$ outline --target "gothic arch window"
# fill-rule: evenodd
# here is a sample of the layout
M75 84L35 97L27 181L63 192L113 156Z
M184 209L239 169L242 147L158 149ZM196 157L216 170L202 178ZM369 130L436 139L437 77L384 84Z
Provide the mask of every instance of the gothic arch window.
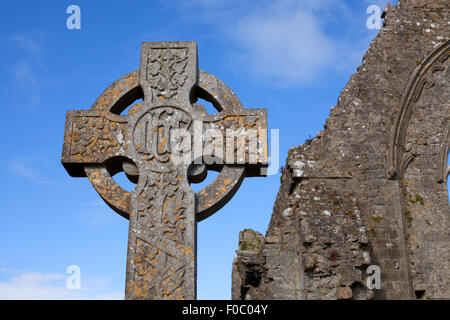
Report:
M447 41L435 50L417 67L410 80L405 91L399 113L393 128L389 148L387 162L388 177L397 182L401 197L401 212L404 224L405 242L410 262L409 271L414 292L418 299L434 299L445 298L448 281L449 277L450 261L448 254L448 245L449 239L448 228L450 217L448 173L449 173L450 125L450 65L450 41ZM443 283L443 288L433 285L437 283Z

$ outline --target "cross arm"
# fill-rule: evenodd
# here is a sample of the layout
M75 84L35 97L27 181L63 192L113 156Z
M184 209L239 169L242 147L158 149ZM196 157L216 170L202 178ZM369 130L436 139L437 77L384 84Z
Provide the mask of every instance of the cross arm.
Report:
M219 114L210 118L206 118L204 122L204 157L207 156L211 149L214 149L214 156L218 153L222 154L221 160L224 165L229 166L237 165L246 167L246 176L261 176L261 168L268 166L267 118L267 113L265 109L245 109L240 112Z
M62 163L70 175L76 177L82 177L86 176L84 169L85 165L94 165L101 164L108 160L118 157L126 156L127 122L120 122L112 119L104 113L92 111L67 111L64 140L62 159Z

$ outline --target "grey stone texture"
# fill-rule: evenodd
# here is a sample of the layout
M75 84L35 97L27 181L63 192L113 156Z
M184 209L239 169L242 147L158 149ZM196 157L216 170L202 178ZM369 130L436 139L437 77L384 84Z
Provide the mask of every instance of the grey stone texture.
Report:
M249 252L240 246L233 264L232 299L450 299L449 203L447 185L448 169L447 165L450 142L450 67L450 6L448 0L399 0L396 6L387 5L383 13L384 21L383 26L363 57L361 65L341 93L336 106L332 108L322 131L302 145L290 149L269 226L264 239L255 234L255 239L264 240L260 250L254 245ZM378 265L381 270L381 289L368 289L366 268L370 265Z

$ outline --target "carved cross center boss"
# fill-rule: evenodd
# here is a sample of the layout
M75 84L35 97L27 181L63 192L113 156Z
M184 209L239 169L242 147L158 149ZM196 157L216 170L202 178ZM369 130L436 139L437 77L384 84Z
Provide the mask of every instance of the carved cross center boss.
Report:
M160 42L142 44L140 69L124 76L109 86L96 101L90 110L67 111L62 163L71 176L88 178L98 193L111 208L129 220L129 230L126 279L126 299L196 299L196 223L216 212L230 200L246 176L263 176L268 163L267 128L266 109L245 109L232 91L222 82L211 74L198 69L197 60L197 47L195 42ZM179 140L190 138L187 145L194 148L188 161L174 161L174 131L183 129L189 134ZM208 169L220 172L213 182L196 194L191 188L189 183L202 181ZM122 170L137 185L132 192L125 191L111 177ZM206 132L213 127L216 137L210 136L215 151L207 155L203 152L208 148L207 134L196 135L195 131ZM211 102L219 113L208 115L202 105L196 104L198 97ZM247 139L240 139L247 128L255 134ZM131 105L126 115L121 113ZM222 139L217 136L217 132L224 134ZM141 98L143 103L133 103Z

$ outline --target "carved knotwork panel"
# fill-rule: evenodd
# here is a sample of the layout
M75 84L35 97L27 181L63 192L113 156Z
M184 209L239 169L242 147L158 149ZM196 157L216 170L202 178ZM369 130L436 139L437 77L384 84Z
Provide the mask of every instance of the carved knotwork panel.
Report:
M185 279L184 275L191 277L191 272L186 272L193 263L195 246L193 235L195 228L191 211L193 203L192 197L181 184L184 176L175 171L173 172L151 172L146 178L140 191L136 193L137 202L136 213L130 217L130 241L137 246L129 248L129 253L133 258L133 263L129 271L133 280L129 295L138 299L148 297L148 292L153 292L154 288L162 288L151 294L152 299L186 299L186 294L182 287L193 280Z
M172 98L178 93L178 89L184 85L188 76L186 69L188 62L188 48L150 48L148 54L146 72L146 79L151 85L156 97L162 97L166 99Z

